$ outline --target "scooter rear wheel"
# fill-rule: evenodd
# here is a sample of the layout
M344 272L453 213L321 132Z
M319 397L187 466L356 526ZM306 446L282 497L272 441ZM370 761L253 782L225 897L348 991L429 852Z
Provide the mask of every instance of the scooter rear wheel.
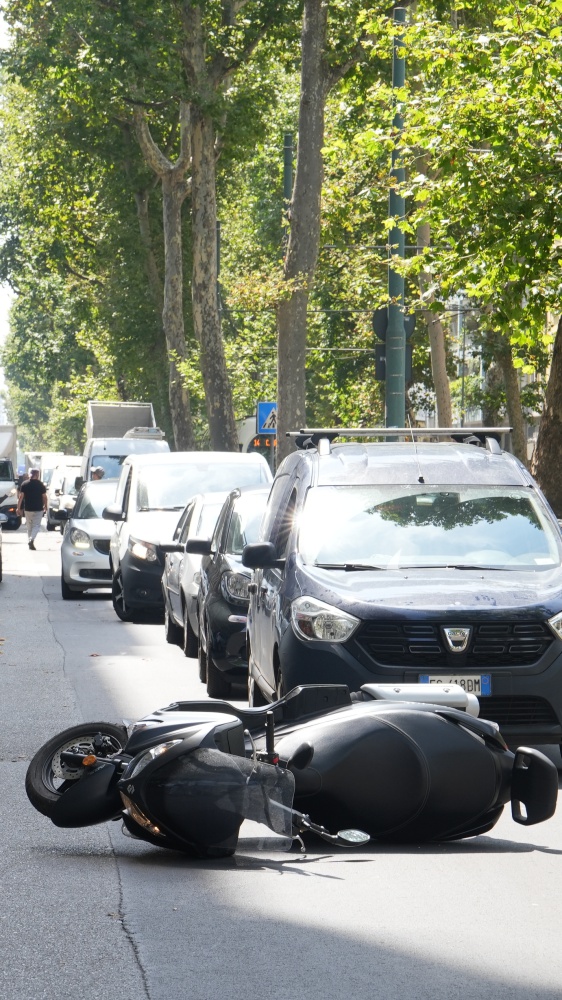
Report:
M92 722L72 727L58 734L40 748L31 761L26 774L25 784L26 792L31 803L42 814L50 817L59 799L75 780L79 780L82 774L82 768L69 766L61 760L62 752L76 746L82 753L94 753L98 756L109 756L122 750L127 740L127 732L126 727L105 722ZM100 733L105 738L103 752L94 751L94 738Z

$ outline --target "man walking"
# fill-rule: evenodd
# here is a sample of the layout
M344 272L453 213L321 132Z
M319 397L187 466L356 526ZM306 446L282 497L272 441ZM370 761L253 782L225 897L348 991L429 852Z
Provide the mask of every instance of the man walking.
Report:
M47 493L45 485L39 478L39 469L33 467L30 471L30 478L21 484L18 499L17 515L21 517L24 512L28 537L28 543L30 550L35 550L34 540L39 532L43 513L47 513Z

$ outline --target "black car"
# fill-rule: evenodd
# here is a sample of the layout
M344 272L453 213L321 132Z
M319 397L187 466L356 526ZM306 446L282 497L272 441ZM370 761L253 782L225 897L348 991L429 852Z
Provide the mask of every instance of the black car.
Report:
M248 618L250 704L268 702L300 683L345 683L354 691L367 682L458 683L479 697L482 716L498 723L509 742L560 743L562 736L562 538L559 525L532 477L514 456L502 451L496 439L488 436L484 448L465 443L412 443L332 444L329 435L309 438L309 448L290 455L281 465L274 480L259 542L244 549L244 564L255 569Z
M247 671L246 638L246 621L251 573L242 564L241 557L245 545L257 539L262 518L270 488L231 491L220 513L212 539L194 538L186 541L186 552L202 554L198 603L199 615L199 666L201 679L206 681L208 694L215 698L225 698L231 695L233 685L238 682L246 683Z

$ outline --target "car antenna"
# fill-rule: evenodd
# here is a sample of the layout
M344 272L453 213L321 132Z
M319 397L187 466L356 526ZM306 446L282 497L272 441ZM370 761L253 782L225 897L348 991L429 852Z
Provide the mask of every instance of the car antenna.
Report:
M413 431L411 420L409 412L407 414L408 422L412 437L412 441L414 448L415 455L418 468L418 482L421 484L425 484L424 478L421 472L421 468L419 458L419 454L417 449L417 445Z

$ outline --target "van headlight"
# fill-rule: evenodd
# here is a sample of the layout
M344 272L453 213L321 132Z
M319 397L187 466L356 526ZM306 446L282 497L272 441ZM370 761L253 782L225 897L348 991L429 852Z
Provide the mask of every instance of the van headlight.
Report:
M556 637L562 640L562 612L558 612L555 616L547 620L547 623Z
M291 605L291 618L294 631L301 638L308 640L319 640L333 642L344 642L349 639L360 623L359 619L343 611L318 600L306 597L299 597Z

